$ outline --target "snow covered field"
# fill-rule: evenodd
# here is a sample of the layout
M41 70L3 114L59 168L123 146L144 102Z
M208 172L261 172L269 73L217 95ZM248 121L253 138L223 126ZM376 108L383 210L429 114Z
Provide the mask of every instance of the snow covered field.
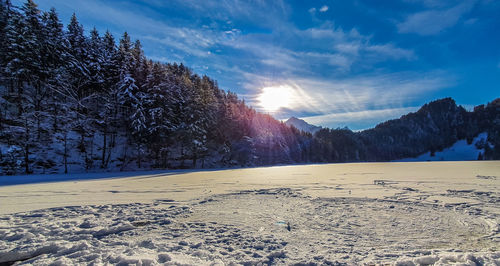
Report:
M67 265L97 263L152 265L162 264L217 265L243 264L332 265L384 264L415 265L458 263L465 265L500 265L500 162L496 161L466 162L367 163L290 166L195 172L157 172L102 179L0 186L0 262Z

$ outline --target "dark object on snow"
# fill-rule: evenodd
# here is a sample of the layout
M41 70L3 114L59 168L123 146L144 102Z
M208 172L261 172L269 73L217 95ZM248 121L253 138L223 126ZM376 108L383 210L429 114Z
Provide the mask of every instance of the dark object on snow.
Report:
M287 230L290 231L291 231L291 227L289 221L287 224Z

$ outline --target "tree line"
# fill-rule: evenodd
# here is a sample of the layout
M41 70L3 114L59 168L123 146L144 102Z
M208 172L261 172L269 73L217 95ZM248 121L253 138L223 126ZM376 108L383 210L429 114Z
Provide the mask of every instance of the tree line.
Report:
M0 116L0 141L3 145L0 155L4 169L13 173L49 170L62 164L65 172L69 169L82 167L86 170L114 168L175 167L212 167L218 165L245 164L249 163L268 164L294 161L299 157L292 154L292 147L297 145L303 134L286 126L267 115L260 114L248 106L233 93L224 91L218 88L217 82L206 76L199 76L182 64L166 64L153 61L145 57L140 41L132 41L126 31L117 42L109 31L101 35L94 27L87 36L74 14L65 30L55 10L41 12L33 1L29 0L21 7L17 8L7 0L2 0L0 24L1 53Z

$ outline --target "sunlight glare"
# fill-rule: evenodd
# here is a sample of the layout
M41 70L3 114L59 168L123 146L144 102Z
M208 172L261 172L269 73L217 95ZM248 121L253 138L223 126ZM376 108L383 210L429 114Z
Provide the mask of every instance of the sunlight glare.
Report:
M288 86L284 85L279 85L281 86L276 86L266 87L262 89L262 92L258 98L260 106L266 111L270 112L274 112L278 110L283 107L289 107L292 93L292 88Z

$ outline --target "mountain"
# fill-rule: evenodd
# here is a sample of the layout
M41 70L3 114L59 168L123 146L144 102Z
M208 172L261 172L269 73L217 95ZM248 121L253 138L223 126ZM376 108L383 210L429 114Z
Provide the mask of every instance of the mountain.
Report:
M307 132L313 134L319 130L321 129L321 127L313 125L312 125L301 119L294 117L290 117L285 123L286 125L295 127L296 128L302 131Z

